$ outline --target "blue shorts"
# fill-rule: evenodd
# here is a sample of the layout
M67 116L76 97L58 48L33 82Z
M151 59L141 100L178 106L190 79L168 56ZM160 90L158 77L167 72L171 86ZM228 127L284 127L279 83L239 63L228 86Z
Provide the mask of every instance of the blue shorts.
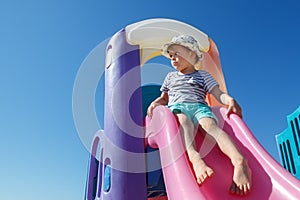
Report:
M183 113L184 114L196 125L198 124L200 119L203 118L210 118L215 119L216 123L218 122L217 118L216 117L209 106L201 103L175 103L177 104L168 105L168 108L175 114Z

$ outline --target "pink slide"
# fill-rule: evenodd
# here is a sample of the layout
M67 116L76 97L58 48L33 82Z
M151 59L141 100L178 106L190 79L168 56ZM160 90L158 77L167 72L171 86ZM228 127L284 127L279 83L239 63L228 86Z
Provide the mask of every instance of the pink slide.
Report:
M203 134L197 134L196 141L199 145L199 150L207 164L214 169L214 176L206 180L202 187L198 186L185 154L178 128L177 122L173 114L165 106L159 106L154 111L152 119L146 118L146 137L149 145L154 148L159 148L160 156L164 179L169 200L196 200L207 199L218 200L251 199L256 200L260 199L264 200L266 199L285 200L300 199L300 181L293 176L274 160L257 141L245 123L237 116L232 114L229 119L225 118L226 108L218 107L213 107L213 110L219 121L219 126L228 133L248 160L249 165L252 170L252 191L244 197L230 194L229 189L232 182L233 168L229 159L222 153L214 142Z

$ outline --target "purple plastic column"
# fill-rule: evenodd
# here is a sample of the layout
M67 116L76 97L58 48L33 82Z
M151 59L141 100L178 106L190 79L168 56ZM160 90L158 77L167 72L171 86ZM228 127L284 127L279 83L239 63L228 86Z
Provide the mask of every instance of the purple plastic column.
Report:
M104 164L110 164L112 168L111 171L111 185L108 192L102 192L101 199L106 200L146 200L146 185L144 145L144 139L142 107L140 64L140 51L139 46L132 46L127 43L126 38L125 29L115 34L108 45L108 50L112 54L106 58L112 63L106 68L105 75L105 101L104 124L104 133L108 140L109 145L104 146L115 146L118 151L105 148L103 150L103 158ZM139 155L134 159L132 159L132 153Z

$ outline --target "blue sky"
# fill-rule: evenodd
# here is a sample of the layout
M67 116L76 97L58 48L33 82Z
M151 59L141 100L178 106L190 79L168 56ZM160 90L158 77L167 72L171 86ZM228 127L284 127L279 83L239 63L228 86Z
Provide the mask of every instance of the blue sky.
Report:
M216 43L219 49L222 66L229 93L237 99L243 108L244 119L258 140L275 159L279 160L275 139L275 135L287 128L286 115L291 113L300 106L299 84L300 64L299 58L300 34L300 3L296 0L250 0L210 0L162 1L112 0L108 1L92 0L61 1L57 0L47 1L30 0L26 1L2 0L0 4L0 114L0 156L1 160L0 175L0 198L8 200L24 199L29 200L51 200L55 199L66 200L83 199L87 170L89 153L80 140L73 120L72 107L72 94L76 75L83 61L96 46L127 25L149 18L172 18L192 25L209 35Z

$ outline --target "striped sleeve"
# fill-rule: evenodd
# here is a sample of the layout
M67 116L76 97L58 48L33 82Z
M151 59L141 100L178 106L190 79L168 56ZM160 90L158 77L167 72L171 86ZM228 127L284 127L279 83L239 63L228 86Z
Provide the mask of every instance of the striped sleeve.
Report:
M204 83L204 87L205 91L206 91L210 93L215 86L219 86L219 85L212 75L209 73L205 71L204 72L204 77L203 75Z
M170 81L168 80L170 80L169 76L170 78L170 73L168 73L164 80L164 81L160 89L161 92L168 93L169 89L168 86Z

